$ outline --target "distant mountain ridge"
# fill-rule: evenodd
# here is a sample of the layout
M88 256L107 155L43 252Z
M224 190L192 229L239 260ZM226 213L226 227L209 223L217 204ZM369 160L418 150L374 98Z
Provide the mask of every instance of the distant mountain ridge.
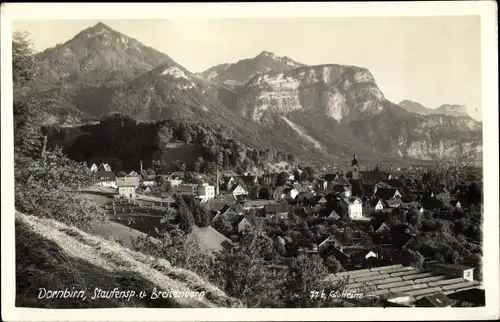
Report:
M459 117L470 116L467 112L466 106L455 104L444 104L440 106L435 109L428 108L416 102L408 100L403 100L397 105L399 105L409 112L423 115L440 114Z
M264 50L255 57L241 60L235 63L215 66L200 74L194 74L164 54L99 23L84 30L67 42L38 54L42 69L37 85L44 105L57 123L82 121L88 118L97 119L113 111L128 114L141 121L175 118L183 118L216 125L226 129L228 134L246 144L257 147L272 146L297 155L309 155L344 158L354 153L364 158L404 157L421 159L478 158L482 155L481 124L461 114L464 108L455 106L443 106L434 113L417 103L402 102L400 106L387 100L370 71L363 67L332 64L309 66Z
M304 64L297 62L286 56L280 57L269 51L263 51L254 58L244 59L232 64L223 64L215 66L197 75L204 79L222 83L231 86L242 86L257 74L265 73L271 71L279 72L305 66Z

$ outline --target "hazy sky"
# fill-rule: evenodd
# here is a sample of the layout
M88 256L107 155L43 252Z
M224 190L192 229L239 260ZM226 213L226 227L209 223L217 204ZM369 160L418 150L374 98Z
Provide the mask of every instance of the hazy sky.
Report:
M417 17L332 18L226 19L200 20L101 20L108 26L160 51L165 53L192 72L199 72L220 63L232 63L242 59L256 56L263 50L271 51L280 56L287 56L299 62L310 65L330 63L362 66L368 68L374 76L380 88L387 98L396 103L404 99L413 100L433 109L443 104L459 104L467 106L469 114L477 119L481 119L481 67L480 16L454 16L449 17ZM52 20L48 21L16 21L13 29L30 31L36 48L39 52L50 46L67 41L80 31L97 23L89 20Z

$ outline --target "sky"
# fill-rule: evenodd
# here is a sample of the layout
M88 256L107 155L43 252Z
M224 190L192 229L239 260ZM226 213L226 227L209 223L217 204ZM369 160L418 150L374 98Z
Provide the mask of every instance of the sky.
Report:
M428 16L421 17L310 18L234 19L160 20L100 20L108 26L166 54L192 72L200 72L220 63L233 63L242 59L254 57L264 50L272 52L279 56L287 56L299 62L310 65L327 64L327 63L352 65L369 68L379 87L387 99L397 103L405 99L415 101L429 108L436 108L443 104L458 104L467 106L467 112L474 118L481 121L481 33L479 16ZM13 29L29 31L36 50L41 51L58 43L64 43L82 30L96 24L98 20L32 20L14 22Z

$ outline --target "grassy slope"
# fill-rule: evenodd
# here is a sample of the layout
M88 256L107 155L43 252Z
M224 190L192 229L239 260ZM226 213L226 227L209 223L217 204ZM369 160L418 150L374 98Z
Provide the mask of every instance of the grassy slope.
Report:
M227 296L224 292L192 272L184 269L172 267L167 260L154 258L128 249L114 242L91 235L56 221L26 215L16 212L16 306L56 308L136 307L215 307L238 306L240 302ZM106 299L90 300L96 287L106 290L117 288L121 290L146 290L149 294L145 299L133 298L128 301L124 299ZM60 299L44 300L37 299L38 291L41 287L53 290L60 290L73 287L79 290L86 290L87 298L83 300ZM205 298L190 297L151 300L149 295L154 287L163 291L205 291Z

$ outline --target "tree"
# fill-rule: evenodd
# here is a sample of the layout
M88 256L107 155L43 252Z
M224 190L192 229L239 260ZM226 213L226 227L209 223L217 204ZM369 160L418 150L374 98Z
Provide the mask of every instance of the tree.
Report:
M308 166L307 166L303 169L302 176L302 180L310 180L314 179L314 171L312 167Z
M162 126L159 131L158 136L158 144L160 149L162 150L166 150L169 144L173 138L173 133L172 129L166 126Z
M150 168L146 170L146 174L150 176L152 176L156 175L155 169L154 171L152 168Z
M190 232L193 227L195 223L193 215L186 204L183 198L178 198L179 208L178 207L179 221L179 227L185 232Z
M278 174L277 181L277 185L280 186L284 185L288 179L289 178L289 174L285 172L281 172Z
M423 264L425 258L418 251L414 251L406 247L403 247L400 254L400 260L404 266L410 266L418 268L421 268Z
M99 207L74 193L74 191L93 185L94 181L86 165L67 159L60 148L53 151L48 151L41 157L26 165L15 167L15 208L24 213L38 216L51 218L82 229L87 229L93 221L102 219L102 212Z
M13 82L13 94L14 134L14 139L15 155L16 159L24 157L34 157L38 155L42 147L41 130L41 121L43 118L43 112L37 100L29 95L31 91L32 83L37 74L37 67L34 55L35 53L28 32L14 32L12 42L12 60Z

